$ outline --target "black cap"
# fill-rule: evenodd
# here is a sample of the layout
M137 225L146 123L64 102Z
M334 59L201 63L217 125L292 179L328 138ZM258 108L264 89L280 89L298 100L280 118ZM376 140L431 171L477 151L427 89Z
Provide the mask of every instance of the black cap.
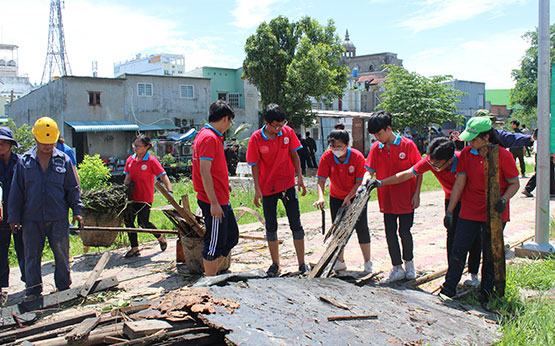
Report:
M16 146L17 147L19 146L16 140L14 139L12 131L7 127L0 127L0 140L4 140L12 142L12 144Z

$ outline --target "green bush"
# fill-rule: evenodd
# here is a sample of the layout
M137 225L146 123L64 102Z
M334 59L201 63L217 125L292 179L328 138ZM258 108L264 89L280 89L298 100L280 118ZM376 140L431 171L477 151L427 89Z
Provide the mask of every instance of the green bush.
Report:
M22 154L29 150L29 149L35 145L35 141L32 132L32 127L28 124L24 124L18 128L15 123L12 119L8 119L7 125L12 131L15 139L18 143L20 147L13 147L13 150L15 153Z
M176 160L174 156L170 153L169 153L165 155L160 159L160 163L164 166L169 166L176 163Z
M108 167L103 162L98 154L91 156L86 154L83 160L78 167L78 173L81 187L84 191L107 187L110 176L110 171Z

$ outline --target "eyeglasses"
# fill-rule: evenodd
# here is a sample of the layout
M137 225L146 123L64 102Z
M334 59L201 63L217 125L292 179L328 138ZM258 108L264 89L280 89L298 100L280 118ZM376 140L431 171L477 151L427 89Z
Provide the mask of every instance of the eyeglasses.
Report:
M282 124L278 125L271 125L269 124L267 125L277 131L281 130L281 129L287 125L288 121L286 119Z
M439 165L435 163L430 160L429 163L430 166L436 170L440 170L444 167L445 167L449 160L447 160L440 164Z

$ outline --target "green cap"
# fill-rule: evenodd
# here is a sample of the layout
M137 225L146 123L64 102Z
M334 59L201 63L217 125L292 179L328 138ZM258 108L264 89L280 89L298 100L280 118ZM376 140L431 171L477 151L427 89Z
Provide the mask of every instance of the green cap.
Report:
M474 117L469 119L464 130L459 137L462 141L471 141L481 133L486 132L492 129L492 121L487 117Z

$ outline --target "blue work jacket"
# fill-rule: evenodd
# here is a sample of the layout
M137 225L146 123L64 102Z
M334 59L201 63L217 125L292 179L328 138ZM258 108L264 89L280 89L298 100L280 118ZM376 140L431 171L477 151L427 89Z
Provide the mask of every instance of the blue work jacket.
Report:
M69 157L64 153L54 148L47 171L43 172L37 159L36 146L21 156L16 166L9 198L9 223L21 224L28 221L39 222L46 222L67 220L69 208L73 209L73 215L80 215L82 206L80 195L80 189Z
M2 224L7 224L8 216L8 197L10 193L10 189L14 173L15 167L19 159L18 155L12 152L7 165L0 159L0 182L3 190L2 197L3 211L3 215Z

